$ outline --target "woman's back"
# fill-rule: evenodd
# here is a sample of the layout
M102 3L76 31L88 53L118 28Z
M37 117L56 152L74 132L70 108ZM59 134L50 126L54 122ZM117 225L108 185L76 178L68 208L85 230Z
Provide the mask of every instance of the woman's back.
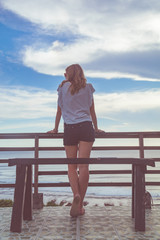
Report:
M92 104L93 94L94 90L95 91L92 85L93 84L86 84L86 86L82 88L76 93L72 95L70 91L71 82L67 82L63 84L63 86L58 88L58 96L59 94L58 101L58 105L61 107L62 113L63 118L65 123L70 124L78 123L84 121L91 121L90 112L90 108Z

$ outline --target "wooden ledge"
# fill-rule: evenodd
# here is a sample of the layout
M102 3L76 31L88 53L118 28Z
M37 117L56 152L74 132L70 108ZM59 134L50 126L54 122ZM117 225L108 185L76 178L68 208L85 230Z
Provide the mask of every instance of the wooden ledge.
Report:
M155 163L153 159L151 158L118 158L111 157L107 158L17 158L9 159L8 162L8 166L21 165L41 165L60 164L126 164L143 165L145 166L146 165L154 167L155 165Z

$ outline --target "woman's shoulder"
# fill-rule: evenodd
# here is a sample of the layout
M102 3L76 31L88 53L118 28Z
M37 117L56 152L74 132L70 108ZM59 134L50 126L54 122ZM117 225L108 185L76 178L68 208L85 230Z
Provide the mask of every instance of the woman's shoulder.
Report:
M66 80L65 80L63 81L62 81L60 85L58 87L57 91L63 90L62 89L70 86L70 82Z
M87 88L93 92L95 91L95 90L92 84L91 83L87 83L86 86Z

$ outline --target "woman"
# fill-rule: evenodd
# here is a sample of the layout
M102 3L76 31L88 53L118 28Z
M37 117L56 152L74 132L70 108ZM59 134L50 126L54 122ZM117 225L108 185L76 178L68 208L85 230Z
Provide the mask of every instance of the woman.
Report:
M56 117L55 124L55 128L48 133L57 133L60 120L62 115L64 122L64 145L66 153L67 158L89 158L93 143L95 139L93 133L102 131L98 129L97 120L94 106L93 93L95 91L91 84L86 83L86 79L83 72L81 66L77 64L73 64L66 68L65 79L61 84L58 89L58 104ZM68 175L71 188L73 192L73 201L72 206L69 214L73 217L84 214L85 210L83 207L83 202L88 185L89 177L89 171L88 164L68 164ZM79 170L79 175L78 172L78 168Z

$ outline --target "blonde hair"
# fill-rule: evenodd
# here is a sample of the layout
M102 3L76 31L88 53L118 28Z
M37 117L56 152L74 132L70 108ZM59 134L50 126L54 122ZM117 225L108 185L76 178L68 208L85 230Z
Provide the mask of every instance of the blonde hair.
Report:
M85 78L83 70L79 64L75 64L71 65L66 68L66 72L68 76L68 81L71 82L70 88L69 88L72 95L74 95L74 94L79 92L80 89L85 87L86 85L86 78Z

